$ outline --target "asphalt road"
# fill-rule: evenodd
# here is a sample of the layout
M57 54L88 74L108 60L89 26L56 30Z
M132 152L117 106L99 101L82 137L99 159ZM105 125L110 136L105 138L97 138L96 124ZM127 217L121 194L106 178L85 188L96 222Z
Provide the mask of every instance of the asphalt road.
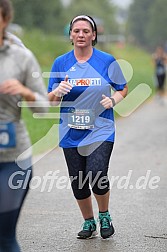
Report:
M27 197L19 220L17 232L19 241L23 252L55 252L59 251L78 252L101 252L166 252L167 250L167 217L166 219L167 200L167 105L162 106L154 100L146 103L139 108L136 112L125 118L122 118L116 121L117 128L116 141L112 158L111 158L109 175L111 184L111 190L110 209L116 231L116 234L111 238L107 240L102 240L100 236L94 239L86 240L80 240L76 239L77 232L80 231L83 221L80 212L67 181L67 171L63 154L61 149L57 148L38 161L34 168L34 180L31 186L31 189ZM53 185L49 179L45 182L43 177L47 174L52 176L54 171L56 176ZM93 203L95 211L95 216L97 216L98 210L94 198Z

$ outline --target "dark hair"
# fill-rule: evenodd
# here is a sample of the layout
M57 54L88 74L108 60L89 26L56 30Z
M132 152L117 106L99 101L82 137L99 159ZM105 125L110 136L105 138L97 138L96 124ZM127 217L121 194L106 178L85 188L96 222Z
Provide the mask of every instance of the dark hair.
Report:
M94 46L97 42L97 27L95 22L93 18L87 15L80 15L75 17L71 20L70 25L69 32L69 36L73 27L73 24L78 21L81 20L83 20L89 22L92 28L92 32L93 31L96 33L95 40L92 41L92 46Z
M13 17L13 8L12 4L10 0L0 0L0 7L2 15L3 20L9 23L12 19ZM5 37L5 28L3 31L3 40Z
M12 4L10 0L0 0L0 7L2 11L2 16L4 20L9 22L13 17L13 9Z

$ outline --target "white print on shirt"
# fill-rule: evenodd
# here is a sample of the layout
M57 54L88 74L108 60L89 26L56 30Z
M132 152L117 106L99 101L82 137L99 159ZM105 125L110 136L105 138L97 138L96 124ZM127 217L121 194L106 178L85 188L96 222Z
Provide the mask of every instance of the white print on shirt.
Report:
M75 65L74 67L73 65L70 69L70 71L73 71L71 72L76 71Z
M70 79L68 80L71 85L74 86L101 86L101 78L83 78L81 79Z

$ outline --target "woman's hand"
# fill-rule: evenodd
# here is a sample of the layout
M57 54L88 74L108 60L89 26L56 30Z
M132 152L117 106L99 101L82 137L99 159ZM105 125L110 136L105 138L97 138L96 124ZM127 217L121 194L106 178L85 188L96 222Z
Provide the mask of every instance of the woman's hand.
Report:
M68 82L68 74L67 76L66 74L65 79L66 80L62 81L61 82L57 88L53 91L53 94L58 97L62 97L64 95L68 94L71 90L72 89L72 85Z
M102 101L101 99L100 104L106 109L114 108L113 107L114 105L111 99L109 98L111 97L108 97L103 94L102 97Z
M113 97L108 97L103 94L102 97L102 99L100 103L105 109L109 109L114 107L117 104L123 100L126 96L128 92L128 87L129 86L125 85L123 90L117 91L111 96Z

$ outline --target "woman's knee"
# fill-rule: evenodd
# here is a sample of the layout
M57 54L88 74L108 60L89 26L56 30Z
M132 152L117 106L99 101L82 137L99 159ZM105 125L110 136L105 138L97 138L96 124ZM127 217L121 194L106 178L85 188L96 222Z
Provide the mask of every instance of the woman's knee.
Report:
M74 195L77 200L79 200L87 198L91 195L91 192L89 186L89 181L85 180L86 181L81 181L81 179L77 177L77 179L72 181L71 180L71 185L73 192Z
M107 175L101 172L102 173L98 173L101 174L96 178L95 176L94 179L91 184L92 190L95 194L99 195L103 195L107 193L109 191L110 183L109 185L109 180Z

